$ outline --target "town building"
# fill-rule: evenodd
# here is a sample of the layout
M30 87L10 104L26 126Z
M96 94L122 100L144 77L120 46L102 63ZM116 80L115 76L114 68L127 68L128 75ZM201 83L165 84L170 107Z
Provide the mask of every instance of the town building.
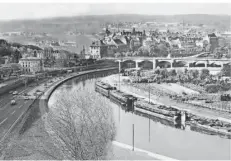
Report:
M98 41L93 41L91 45L90 44L90 48L89 51L90 49L90 54L93 59L99 59L103 57L107 56L107 51L108 45L105 44L105 42L104 44L102 40L96 40Z
M23 58L19 60L19 63L22 67L23 72L27 73L31 73L36 74L34 73L39 72L43 70L43 67L42 60L38 58L34 57L26 57L28 58Z

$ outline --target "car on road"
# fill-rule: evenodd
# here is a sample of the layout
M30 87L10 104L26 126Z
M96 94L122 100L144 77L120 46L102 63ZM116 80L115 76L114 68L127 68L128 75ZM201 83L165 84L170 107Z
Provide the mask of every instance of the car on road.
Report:
M28 96L28 94L26 93L22 93L22 96Z
M15 105L16 103L16 101L15 100L11 100L11 105Z
M13 94L13 95L17 95L18 93L18 91L14 91Z
M24 100L29 100L29 97L24 97Z

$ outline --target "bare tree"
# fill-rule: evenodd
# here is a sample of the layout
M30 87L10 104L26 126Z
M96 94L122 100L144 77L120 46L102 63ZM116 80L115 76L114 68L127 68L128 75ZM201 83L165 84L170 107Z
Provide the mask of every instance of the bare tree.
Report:
M98 94L91 92L88 90L79 89L78 92L75 90L67 93L57 94L59 99L52 105L51 110L47 118L47 124L51 132L52 137L55 141L57 145L63 153L65 159L77 159L75 160L83 159L85 160L104 159L107 154L107 149L114 137L115 133L115 126L113 120L112 112L105 98L100 98Z

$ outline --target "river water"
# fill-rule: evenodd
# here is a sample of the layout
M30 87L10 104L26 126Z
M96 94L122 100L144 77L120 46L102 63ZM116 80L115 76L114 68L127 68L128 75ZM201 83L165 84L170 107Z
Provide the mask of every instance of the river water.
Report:
M134 143L135 147L176 159L183 160L230 160L231 152L230 148L231 142L230 140L217 136L204 134L187 129L185 130L177 129L173 127L165 125L155 120L150 119L150 120L146 117L127 112L126 112L118 105L113 103L108 100L110 105L113 110L114 119L116 124L116 128L117 134L115 140L124 144L133 145L133 123L134 125ZM75 78L68 81L56 89L52 95L49 101L48 105L50 106L55 100L60 99L55 97L55 93L61 93L66 90L73 90L81 88L94 91L94 85L96 78L85 80L86 78L81 79L79 78ZM98 93L94 92L100 97L104 97Z

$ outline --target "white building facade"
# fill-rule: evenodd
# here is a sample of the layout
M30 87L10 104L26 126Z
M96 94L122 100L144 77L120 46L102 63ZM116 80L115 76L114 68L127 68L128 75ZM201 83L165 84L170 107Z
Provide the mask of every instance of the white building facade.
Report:
M23 72L27 73L31 73L36 74L34 73L39 72L43 70L42 60L38 58L34 57L26 57L28 58L23 58L19 60L19 64L22 66Z

